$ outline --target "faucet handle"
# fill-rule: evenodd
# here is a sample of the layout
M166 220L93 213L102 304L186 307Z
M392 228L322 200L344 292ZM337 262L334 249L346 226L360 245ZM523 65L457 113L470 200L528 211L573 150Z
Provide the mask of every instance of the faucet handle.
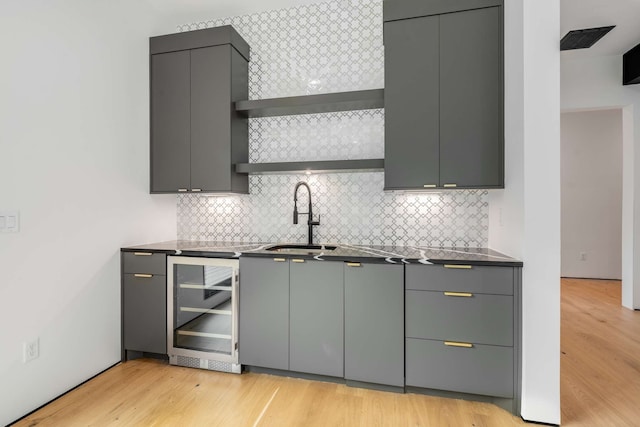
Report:
M313 225L315 226L320 225L320 220L321 216L322 215L318 214L318 218L317 221L313 221L311 217L309 222L311 224L309 225Z

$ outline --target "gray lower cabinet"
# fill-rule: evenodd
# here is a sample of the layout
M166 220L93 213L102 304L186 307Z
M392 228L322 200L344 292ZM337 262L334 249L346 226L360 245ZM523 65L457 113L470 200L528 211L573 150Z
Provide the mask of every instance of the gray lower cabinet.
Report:
M404 270L401 265L350 263L301 259L240 257L239 360L244 365L343 378L349 380L402 387L404 383Z
M344 321L345 345L345 367L344 378L351 380L402 387L404 386L404 312L403 265L346 263L344 271L344 296L345 300Z
M315 261L292 259L290 265L289 367L291 371L338 377L344 377L344 317L343 262Z
M248 123L246 118L237 113L233 107L235 101L248 99L248 69L249 47L233 28L226 26L150 38L151 150L151 193L202 192L248 192L248 175L236 173L234 164L248 162Z
M513 349L509 347L490 346L475 344L470 348L447 345L440 340L406 339L406 347L407 385L426 388L508 398L514 398L514 362Z
M520 313L519 294L520 268L509 267L458 265L406 265L405 317L406 321L406 386L476 394L517 400L519 395Z
M167 331L167 292L166 269L166 255L161 253L131 252L122 252L122 328L123 352L129 351L167 354Z
M241 364L283 370L289 370L289 264L285 258L258 258L240 257L239 323L239 344L238 355Z
M385 189L448 188L504 188L503 23L502 0L475 2L420 2L411 0L385 0L384 34L385 54Z

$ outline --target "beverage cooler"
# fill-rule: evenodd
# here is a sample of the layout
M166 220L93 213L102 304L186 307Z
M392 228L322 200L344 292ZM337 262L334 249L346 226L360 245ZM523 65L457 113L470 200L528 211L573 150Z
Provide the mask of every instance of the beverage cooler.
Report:
M168 256L168 295L168 311L167 344L170 364L182 366L229 372L240 373L241 367L238 363L238 280L239 260L208 258Z

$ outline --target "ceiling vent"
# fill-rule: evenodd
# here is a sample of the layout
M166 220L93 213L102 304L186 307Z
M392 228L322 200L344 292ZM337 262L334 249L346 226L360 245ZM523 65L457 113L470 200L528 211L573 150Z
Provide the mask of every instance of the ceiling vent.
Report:
M560 51L589 48L615 27L615 25L605 27L593 28L569 31L562 39L560 43Z
M636 84L640 83L640 43L633 48L627 52L623 56L623 85L627 85Z

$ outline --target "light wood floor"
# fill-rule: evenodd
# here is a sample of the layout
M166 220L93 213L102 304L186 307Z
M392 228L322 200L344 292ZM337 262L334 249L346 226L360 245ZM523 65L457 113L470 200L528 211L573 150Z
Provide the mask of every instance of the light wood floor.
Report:
M561 301L562 312L561 341L561 408L563 425L572 426L640 426L640 312L626 309L621 306L621 285L619 281L604 281L577 279L563 279Z
M170 366L153 360L136 360L119 365L19 422L16 426L257 426L447 426L492 427L526 425L522 420L493 405L409 394L397 394L352 388L341 385L249 373L241 375L227 374ZM564 279L562 287L562 342L561 369L562 423L567 426L640 426L640 314L620 307L620 282Z

